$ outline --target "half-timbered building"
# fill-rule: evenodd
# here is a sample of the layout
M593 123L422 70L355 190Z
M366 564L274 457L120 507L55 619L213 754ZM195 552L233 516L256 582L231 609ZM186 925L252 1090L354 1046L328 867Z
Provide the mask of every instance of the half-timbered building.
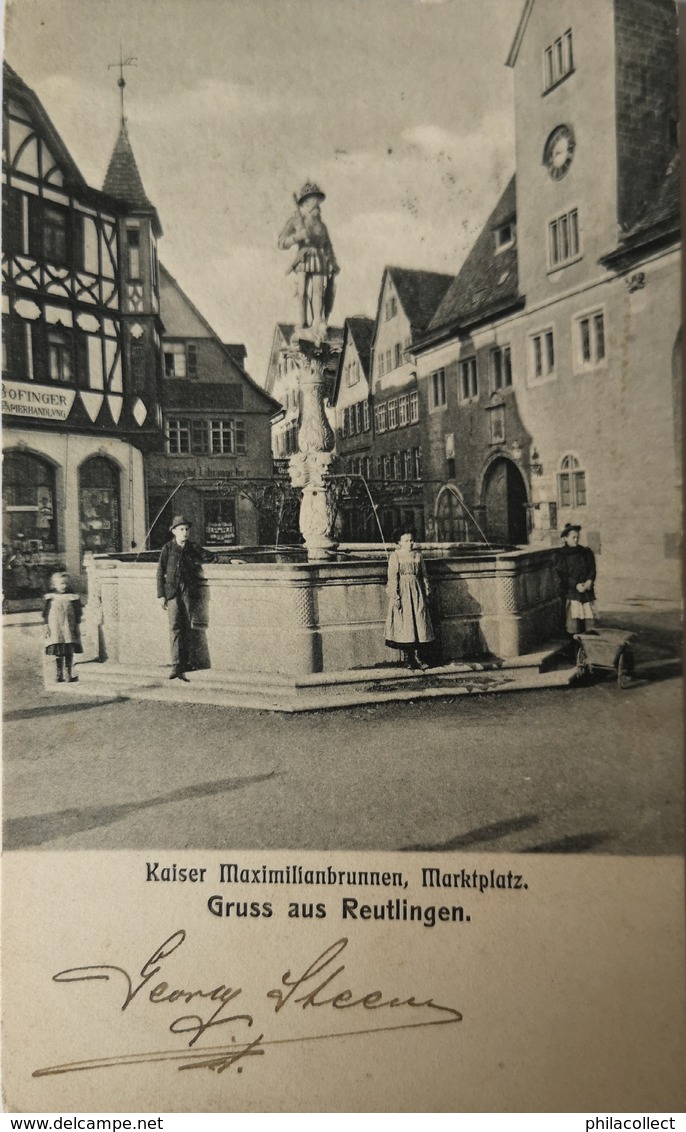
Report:
M152 316L147 324L142 309L134 309L135 232L143 220L139 202L128 203L111 190L104 193L88 186L36 95L7 64L4 69L3 244L3 370L2 403L4 421L3 558L6 605L40 599L53 569L64 566L80 586L84 552L118 552L144 545L146 525L143 452L162 443L157 408L161 363L159 332ZM156 270L156 251L151 241L144 264L139 239L139 272L142 282ZM155 238L160 230L155 211L147 202L145 220Z

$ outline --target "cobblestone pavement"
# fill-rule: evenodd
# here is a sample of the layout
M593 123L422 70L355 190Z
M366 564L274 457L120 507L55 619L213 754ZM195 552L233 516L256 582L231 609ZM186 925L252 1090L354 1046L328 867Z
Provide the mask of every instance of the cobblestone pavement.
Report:
M84 698L64 700L45 692L41 683L42 630L31 615L11 617L5 632L4 843L6 848L205 848L400 849L668 854L683 851L683 746L678 622L673 614L613 614L613 623L639 629L638 678L633 688L621 693L610 678L587 687L358 708L291 716L213 707Z

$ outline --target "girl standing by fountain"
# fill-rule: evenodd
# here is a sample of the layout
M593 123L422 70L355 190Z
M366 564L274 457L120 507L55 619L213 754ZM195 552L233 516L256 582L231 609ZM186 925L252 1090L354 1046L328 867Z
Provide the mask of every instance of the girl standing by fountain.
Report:
M74 654L83 652L79 627L82 614L82 606L79 596L71 589L69 577L65 571L56 571L51 578L51 591L46 595L43 616L47 626L45 653L55 657L57 682L65 682L64 670L66 661L66 678L70 683L79 679L72 672Z
M421 647L434 641L434 633L428 609L428 597L430 590L426 569L422 556L413 546L413 533L408 530L398 531L397 547L389 557L387 590L389 605L385 630L386 646L401 650L407 668L425 670L429 666L419 657L418 651Z

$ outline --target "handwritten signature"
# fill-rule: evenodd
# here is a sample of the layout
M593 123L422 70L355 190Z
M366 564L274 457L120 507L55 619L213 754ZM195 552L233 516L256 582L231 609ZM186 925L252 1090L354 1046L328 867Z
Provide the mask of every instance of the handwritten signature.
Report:
M120 983L122 993L120 1009L125 1012L136 1000L154 1005L192 1005L196 1013L181 1013L170 1022L169 1032L184 1037L184 1048L112 1056L72 1062L34 1070L33 1076L37 1077L148 1062L178 1062L181 1070L203 1068L218 1072L234 1067L241 1073L241 1061L264 1055L266 1046L333 1039L387 1031L448 1024L463 1020L461 1011L428 998L417 1001L413 994L405 998L388 995L376 989L359 993L341 984L341 977L346 970L345 964L336 962L349 945L346 937L339 939L324 951L298 975L289 970L282 975L280 986L266 991L269 1012L275 1015L314 1008L353 1012L353 1016L361 1019L363 1012L384 1012L382 1023L365 1028L269 1039L262 1033L250 1040L238 1041L233 1033L228 1044L200 1047L196 1044L210 1031L225 1026L253 1028L255 1016L250 1012L228 1013L228 1009L243 993L242 987L220 984L209 989L177 987L165 980L157 981L165 963L186 941L186 931L181 928L166 939L143 964L139 973L133 977L122 967L106 963L65 969L52 976L56 983L99 981ZM388 1011L423 1011L412 1020L387 1025Z

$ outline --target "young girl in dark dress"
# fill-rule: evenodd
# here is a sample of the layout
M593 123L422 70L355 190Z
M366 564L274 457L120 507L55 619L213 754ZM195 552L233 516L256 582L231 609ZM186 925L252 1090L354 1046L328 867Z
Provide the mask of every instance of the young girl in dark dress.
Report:
M593 627L595 616L595 600L594 585L596 574L595 559L591 548L579 544L580 525L567 523L561 533L563 545L555 555L554 568L557 577L560 596L565 601L565 616L567 632L572 636L577 633L582 633Z
M79 596L72 591L68 574L63 571L57 571L51 577L51 591L45 595L43 618L47 625L45 654L54 656L56 663L56 682L64 682L65 678L64 672L66 663L67 681L73 682L79 679L72 674L74 653L83 653L79 628L82 615L82 606Z

